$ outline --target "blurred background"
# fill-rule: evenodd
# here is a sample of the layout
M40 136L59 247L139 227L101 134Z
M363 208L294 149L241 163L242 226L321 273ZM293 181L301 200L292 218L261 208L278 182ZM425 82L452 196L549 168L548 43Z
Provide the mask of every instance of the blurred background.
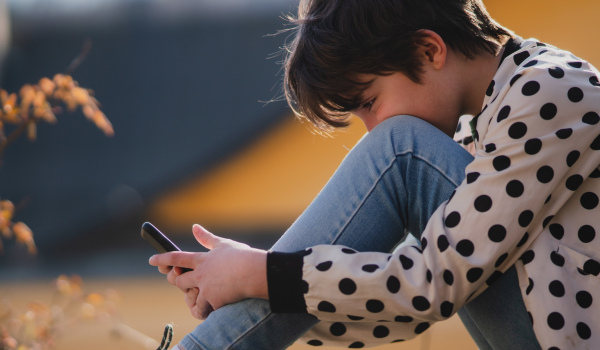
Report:
M50 303L55 292L52 281L62 274L82 276L85 292L113 290L120 296L118 323L80 323L80 330L62 334L57 349L143 348L143 334L159 340L165 323L174 322L177 341L198 323L190 317L180 292L171 287L146 260L155 251L140 238L140 224L150 220L185 250L199 249L191 234L192 223L200 223L213 232L265 249L272 245L316 195L348 151L366 130L358 122L328 138L314 133L307 124L297 121L281 97L281 51L288 34L272 35L287 27L283 16L296 13L298 0L73 0L0 0L0 87L14 93L23 85L67 71L84 87L92 89L115 129L115 136L108 138L78 112L59 115L57 124L40 124L35 143L23 138L8 148L0 162L0 199L10 199L16 206L15 221L23 221L33 230L39 253L33 256L12 241L4 241L5 251L0 257L0 296L25 309L32 299ZM569 51L600 66L600 33L595 29L600 3L593 0L572 0L569 4L539 0L485 0L488 10L494 18L523 37L533 37ZM392 348L475 348L459 321L455 318L435 326L420 338ZM70 68L77 57L84 57L74 70Z

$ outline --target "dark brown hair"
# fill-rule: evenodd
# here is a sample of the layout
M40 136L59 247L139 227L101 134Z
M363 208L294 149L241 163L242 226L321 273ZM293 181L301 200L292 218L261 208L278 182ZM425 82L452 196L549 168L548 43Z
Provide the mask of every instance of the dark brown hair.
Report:
M371 83L357 80L360 74L385 75L394 72L401 72L419 84L422 64L416 55L417 43L425 34L421 31L425 29L436 32L451 49L459 51L471 60L484 51L495 55L500 51L502 36L512 36L511 32L498 24L488 14L481 0L303 0L299 8L298 19L291 18L296 33L294 39L287 47L285 62L284 89L286 98L298 116L308 119L318 128L325 131L348 125L348 113L364 104L362 93Z

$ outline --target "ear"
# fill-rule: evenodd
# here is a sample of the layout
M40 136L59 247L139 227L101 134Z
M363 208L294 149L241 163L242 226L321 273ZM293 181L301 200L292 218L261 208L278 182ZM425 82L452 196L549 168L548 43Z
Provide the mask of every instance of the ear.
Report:
M447 47L443 39L436 33L430 30L421 30L420 33L425 35L417 41L420 56L424 59L424 64L431 64L435 69L439 69L443 68L446 62L447 54L448 54Z

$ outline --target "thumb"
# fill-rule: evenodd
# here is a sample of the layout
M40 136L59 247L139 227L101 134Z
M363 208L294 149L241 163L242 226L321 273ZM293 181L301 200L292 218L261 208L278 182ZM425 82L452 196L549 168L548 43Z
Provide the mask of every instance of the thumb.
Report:
M193 233L196 239L201 245L210 250L217 246L221 239L220 237L214 235L204 228L197 224L193 224Z

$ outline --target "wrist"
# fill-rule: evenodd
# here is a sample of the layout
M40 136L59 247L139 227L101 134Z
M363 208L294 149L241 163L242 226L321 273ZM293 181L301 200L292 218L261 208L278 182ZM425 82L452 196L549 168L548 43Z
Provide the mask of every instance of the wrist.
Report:
M246 260L249 272L245 277L247 278L245 289L246 289L248 294L246 297L251 298L269 299L267 277L267 251L256 249L252 249L248 252L250 257Z

